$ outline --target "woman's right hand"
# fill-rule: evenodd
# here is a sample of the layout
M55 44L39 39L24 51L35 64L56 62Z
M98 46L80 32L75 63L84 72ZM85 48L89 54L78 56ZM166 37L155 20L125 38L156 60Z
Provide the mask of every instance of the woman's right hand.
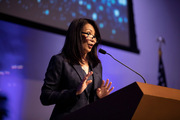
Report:
M92 71L88 73L81 82L77 90L76 95L79 95L80 94L87 88L88 84L92 83L92 80L88 80L88 78L94 73Z

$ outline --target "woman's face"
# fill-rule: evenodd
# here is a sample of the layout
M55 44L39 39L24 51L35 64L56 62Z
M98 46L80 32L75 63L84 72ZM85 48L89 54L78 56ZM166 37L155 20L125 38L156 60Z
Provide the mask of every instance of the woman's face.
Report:
M90 53L97 40L96 39L95 34L95 30L93 26L91 24L87 23L87 25L86 23L82 29L82 34L81 32L82 36L83 43L82 46L83 44L84 54L85 54L89 53L89 51Z

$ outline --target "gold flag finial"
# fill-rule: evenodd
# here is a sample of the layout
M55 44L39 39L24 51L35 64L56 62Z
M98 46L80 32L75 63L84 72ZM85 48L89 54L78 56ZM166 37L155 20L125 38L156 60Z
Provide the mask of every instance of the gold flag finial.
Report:
M159 57L163 56L162 55L161 47L163 43L164 45L165 43L165 39L161 36L160 35L157 39L157 42L159 42L159 50L158 54L159 52Z

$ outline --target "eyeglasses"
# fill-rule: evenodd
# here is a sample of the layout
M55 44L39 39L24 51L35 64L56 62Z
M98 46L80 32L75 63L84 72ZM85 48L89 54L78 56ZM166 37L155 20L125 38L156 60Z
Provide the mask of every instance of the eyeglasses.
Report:
M81 32L82 34L86 34L87 36L85 37L90 37L91 39L95 38L96 40L96 36L91 34L90 32Z

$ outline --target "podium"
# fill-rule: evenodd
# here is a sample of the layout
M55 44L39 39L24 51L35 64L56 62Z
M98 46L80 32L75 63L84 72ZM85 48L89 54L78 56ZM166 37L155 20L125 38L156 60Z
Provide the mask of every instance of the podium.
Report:
M98 100L97 101L82 108L66 116L63 120L180 120L180 90L165 87L137 82L135 82L113 93L108 96Z

